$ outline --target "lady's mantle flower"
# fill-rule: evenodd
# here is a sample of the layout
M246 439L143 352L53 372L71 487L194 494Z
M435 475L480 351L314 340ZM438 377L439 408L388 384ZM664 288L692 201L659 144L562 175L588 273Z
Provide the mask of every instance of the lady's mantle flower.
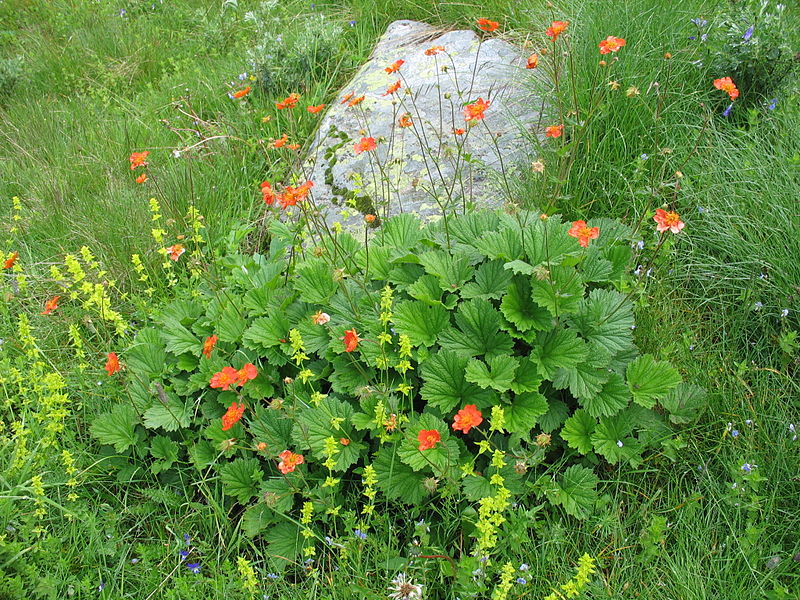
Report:
M581 219L577 221L573 222L572 226L568 232L568 235L577 238L580 246L586 248L589 246L590 240L596 239L599 237L600 231L599 227L588 227L587 223Z
M245 406L244 403L238 403L233 401L227 411L222 417L222 430L226 431L232 428L241 418L245 410Z
M550 26L545 32L546 35L550 37L554 43L560 35L568 28L569 22L567 21L553 21Z
M728 93L731 100L736 100L738 97L740 92L730 77L722 77L724 78L715 79L713 83L714 87L727 93Z
M294 471L297 466L304 463L304 455L294 453L288 450L285 450L279 454L280 461L278 467L281 473L286 474Z
M434 448L441 440L441 436L438 430L434 429L429 430L421 430L418 435L418 439L419 445L418 449L422 451Z
M481 411L474 404L470 404L459 410L455 416L452 426L453 430L461 430L464 434L468 434L471 428L479 426L483 420Z
M391 582L388 597L393 600L422 600L423 585L413 583L413 580L404 573L399 573Z
M680 220L680 216L675 212L669 212L659 208L653 218L657 225L657 232L662 233L668 230L675 234L679 233L684 228L685 224Z
M626 40L622 38L618 38L613 36L609 36L604 40L599 43L599 52L603 55L616 52L622 47L626 45Z
M107 356L107 360L104 367L108 374L108 376L112 376L116 373L120 371L120 364L117 353L111 352Z

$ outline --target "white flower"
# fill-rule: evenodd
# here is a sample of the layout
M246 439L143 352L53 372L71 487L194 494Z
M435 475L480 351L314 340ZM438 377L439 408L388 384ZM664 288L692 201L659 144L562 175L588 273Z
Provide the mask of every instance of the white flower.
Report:
M389 597L393 600L421 600L423 587L421 584L414 584L410 577L403 573L399 573L392 581L389 588L390 592Z

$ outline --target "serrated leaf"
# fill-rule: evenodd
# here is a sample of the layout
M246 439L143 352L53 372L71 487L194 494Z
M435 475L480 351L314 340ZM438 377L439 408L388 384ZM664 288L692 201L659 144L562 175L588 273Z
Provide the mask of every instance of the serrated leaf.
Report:
M466 282L472 278L474 271L469 259L465 254L457 252L452 253L442 250L434 250L420 254L419 259L427 273L434 275L438 278L441 289L445 291L454 291L460 289Z
M601 390L594 397L581 399L581 403L584 407L593 417L608 416L613 416L628 406L631 399L631 394L621 375L617 373L610 373L608 380L602 386Z
M585 344L574 331L568 328L559 327L540 333L537 337L537 342L531 352L530 357L538 366L539 373L545 378L552 379L559 368L573 368L586 358L588 351Z
M548 400L549 406L548 412L539 419L539 425L544 433L551 433L563 423L569 414L569 407L563 401L550 399L552 400Z
M567 235L568 225L562 224L558 215L547 219L536 219L530 223L525 233L525 248L529 263L536 266L552 267L560 265L566 257L576 254L582 250L575 239Z
M344 394L353 395L360 388L369 384L373 379L375 375L375 370L370 367L366 367L362 364L358 364L348 355L336 357L331 362L333 369L328 379L334 392Z
M600 249L596 246L591 246L581 264L581 274L584 282L607 282L613 271L613 266L611 262L603 257Z
M222 465L219 470L224 493L231 496L235 497L240 504L244 504L257 494L258 485L263 475L258 459L254 458L238 458L233 461Z
M463 356L470 357L484 355L488 358L505 354L510 354L513 347L513 341L506 333L501 331L501 315L488 300L473 299L461 303L454 318L459 329L448 329L442 332L439 337L440 343L443 348L451 350Z
M489 359L488 366L482 361L472 358L466 366L465 375L466 380L479 386L484 389L490 388L502 393L503 392L509 390L514 379L517 367L519 366L519 361L513 357L506 355L500 355Z
M296 276L293 281L293 286L302 300L314 304L326 305L338 289L338 285L333 279L332 267L323 258L311 258L298 265L296 269Z
M243 333L242 338L243 345L247 348L255 350L266 350L267 348L279 346L284 343L280 340L287 340L290 327L288 319L283 312L276 312L268 316L255 319L249 328Z
M530 281L529 277L515 276L509 286L501 304L501 311L507 320L515 325L522 332L530 330L546 330L552 326L552 316L548 310L532 301Z
M164 436L158 435L151 440L150 453L156 460L151 466L151 472L155 474L165 471L172 467L178 456L178 446L174 441Z
M268 502L271 509L280 513L289 513L294 503L295 490L290 483L289 477L283 476L277 477L269 478L262 483L259 490L261 498Z
M424 345L429 347L435 344L437 336L450 324L449 313L444 307L425 304L419 301L400 301L394 309L394 327L401 334L408 335L414 346Z
M534 392L519 394L509 406L505 408L505 428L511 433L526 434L535 426L539 417L547 413L549 409L549 405L547 400L542 394Z
M534 266L524 261L520 260L513 260L515 261L506 262L503 266L504 270L509 270L518 275L522 274L523 275L530 276L534 274L535 270Z
M534 392L538 390L542 382L542 379L538 372L537 366L529 357L525 357L520 360L520 364L516 372L516 374L511 386L512 391L516 394L520 394L526 392Z
M378 488L390 499L396 499L411 505L416 505L422 501L425 495L423 484L425 477L423 473L416 472L397 457L392 455L392 451L384 446L377 454L372 464L378 479Z
M571 417L567 419L560 433L561 437L567 442L568 446L576 450L585 455L592 450L592 445L591 436L595 429L597 422L588 412L583 409L578 409Z
M386 220L383 225L379 234L376 236L380 241L382 245L390 248L407 251L413 249L423 237L420 227L420 222L417 217L410 213L401 213Z
M189 457L197 470L202 471L216 460L218 453L210 442L206 440L200 440L189 448Z
M291 522L281 522L269 528L264 535L264 539L268 542L266 553L267 556L273 559L274 568L279 570L285 568L288 564L293 563L302 551L304 538L301 535L301 530L299 525Z
M601 455L613 465L622 460L628 460L636 463L641 451L641 446L637 440L630 435L633 429L633 424L624 412L612 417L603 417L600 421L591 437L593 446L596 452Z
M462 487L465 497L472 502L477 502L484 498L488 497L492 495L492 488L490 483L485 477L473 474L464 477L461 481Z
M218 333L219 341L226 342L238 343L243 333L247 326L247 322L239 311L236 305L232 302L228 302L217 317L216 328Z
M275 455L290 447L292 442L291 433L294 420L286 415L284 411L269 409L257 404L248 423L248 428L256 444L262 442L267 444L267 451Z
M613 290L595 289L581 302L577 313L570 317L569 322L587 341L593 342L609 350L613 355L627 350L633 346L632 326L634 326L633 305L627 297L620 293Z
M406 291L411 297L428 304L442 306L441 300L443 292L439 284L439 280L435 275L425 274L412 284L407 287Z
M470 403L485 404L491 398L491 394L468 382L465 377L465 371L468 359L448 350L444 349L432 356L422 364L421 369L423 384L420 391L422 400L446 413L451 412L455 407Z
M198 357L202 350L202 344L198 338L177 321L171 320L165 324L165 328L162 332L162 336L165 342L166 350L174 354L179 355L185 353L190 353Z
M500 259L506 261L512 261L520 259L522 255L522 245L520 233L515 229L509 228L505 228L498 231L486 231L471 243L490 259Z
M665 361L656 361L652 355L646 354L639 357L630 364L626 370L626 379L634 401L645 408L652 408L658 399L662 398L672 389L681 383L681 377L677 370Z
M557 389L564 389L569 388L571 394L576 398L582 401L592 400L601 390L603 386L609 379L611 373L607 367L609 356L608 352L595 345L590 348L589 355L587 359L573 367L565 368L559 368L552 377L553 386Z
M440 419L429 413L423 413L415 420L410 423L406 429L405 435L398 448L397 453L401 460L415 471L425 470L431 468L436 476L443 476L448 469L458 465L459 449L457 441L451 437L445 423ZM418 436L421 430L434 430L440 432L441 440L435 447L424 450L419 450Z
M561 505L568 514L579 519L585 519L592 513L597 497L596 488L600 480L592 470L579 465L572 465L558 478L558 490L549 498L554 504Z
M672 423L679 424L684 424L689 423L696 419L706 406L706 391L702 388L694 384L686 383L681 383L661 399L661 404L669 414L669 419Z
M550 271L550 278L545 280L531 279L532 298L539 305L548 309L552 315L559 317L578 311L584 292L584 287L580 277L573 268L565 267L552 267Z
M137 443L137 437L134 430L139 421L139 417L133 407L128 404L117 404L110 411L99 416L94 421L90 429L92 436L103 444L114 446L115 450L121 453Z
M293 438L301 448L309 448L314 456L320 460L326 460L326 439L331 438L335 439L337 452L334 457L336 465L333 470L344 471L357 461L361 451L365 449L365 445L357 439L361 437L357 435L349 420L355 411L350 404L333 397L327 397L314 408L308 407L298 413L297 422L293 430ZM350 440L349 445L343 445L338 442L343 438Z
M508 285L511 280L512 274L504 268L504 262L497 260L493 260L482 263L476 271L474 281L466 283L461 291L461 296L465 299L475 298L490 299L500 299L505 292Z
M145 328L138 333L133 344L125 354L125 359L128 370L146 379L157 378L165 369L167 357L159 331L153 328Z
M241 525L245 535L250 538L254 538L271 525L275 523L279 516L264 503L258 503L247 508L241 518Z
M145 411L143 417L143 422L146 427L150 429L162 428L169 432L188 427L191 419L191 408L187 403L171 393L166 393L166 402L160 398L155 401L152 406Z
M488 231L497 231L499 224L499 219L498 214L494 211L473 211L450 219L448 224L451 236L463 244L472 246Z

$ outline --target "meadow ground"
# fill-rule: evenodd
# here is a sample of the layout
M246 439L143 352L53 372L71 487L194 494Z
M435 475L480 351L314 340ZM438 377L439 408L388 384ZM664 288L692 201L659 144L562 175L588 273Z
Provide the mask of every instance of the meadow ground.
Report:
M727 96L715 86L706 40L741 27L742 42L800 47L797 6L785 7L779 26L762 18L746 40L748 21L725 23L726 2L649 0L554 2L491 0L484 3L350 0L316 2L235 0L67 1L6 0L0 8L0 254L20 253L0 281L0 598L384 598L397 572L406 570L431 598L491 597L543 598L573 578L581 555L596 558L598 571L580 593L587 598L740 599L800 598L800 440L799 340L800 280L800 107L795 79L764 85L769 96L743 95L726 117ZM678 418L671 444L636 461L611 464L595 455L582 459L600 478L599 494L582 520L532 494L507 507L490 579L461 559L473 549L460 524L476 521L459 495L434 495L410 510L379 494L367 537L337 533L343 551L326 553L311 567L294 558L288 570L273 573L262 538L250 535L239 505L224 493L217 474L199 476L188 457L155 469L153 458L129 461L90 433L96 417L135 393L104 372L107 352L126 350L137 330L171 300L195 294L227 269L226 257L268 248L259 182L287 179L294 161L268 147L289 125L273 103L300 89L307 104L330 103L392 20L409 17L448 27L473 28L481 16L501 22L496 34L534 50L548 42L543 30L555 19L569 20L568 56L558 97L587 120L563 111L578 140L537 149L546 171L515 170L510 201L527 209L564 214L564 221L609 217L650 233L653 210L666 202L681 214L686 228L667 240L642 232L646 247L622 291L634 298L638 349L673 364L684 378L708 391L701 411ZM194 279L156 251L153 228L203 238ZM612 75L600 71L597 42L612 34L627 39ZM64 290L60 309L41 315L63 277L73 277L76 301ZM148 149L148 181L138 184L128 156ZM307 144L317 121L300 118L291 138ZM507 562L515 567L505 591L499 567ZM252 86L243 102L228 94ZM357 506L356 491L344 503Z

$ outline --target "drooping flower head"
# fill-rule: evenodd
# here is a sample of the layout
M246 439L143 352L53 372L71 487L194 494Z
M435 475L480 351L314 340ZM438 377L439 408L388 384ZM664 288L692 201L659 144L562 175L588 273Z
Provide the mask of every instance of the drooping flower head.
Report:
M723 91L729 94L730 100L736 100L739 96L739 91L733 81L730 77L725 77L717 79L713 82L715 88Z
M554 43L562 33L568 28L569 22L567 21L553 21L550 26L545 32L546 35L550 37Z
M310 181L307 182L297 187L287 186L283 193L277 195L282 209L285 209L290 206L295 206L297 202L304 201L307 197L309 190L315 185Z
M271 144L273 148L280 148L284 146L288 141L288 136L285 132L281 137L277 139L272 141Z
M490 20L486 18L479 18L476 22L478 28L484 31L489 32L493 32L499 28L499 23L495 21Z
M596 239L599 237L600 231L599 227L588 227L585 221L581 220L573 222L571 229L568 231L568 235L577 238L581 247L588 248L590 240Z
M386 73L392 74L398 72L405 61L401 59L399 59L384 69Z
M210 358L214 348L218 340L218 335L211 335L205 339L203 344L202 353L206 358Z
M354 145L354 150L356 155L361 154L362 152L375 150L377 147L375 139L372 137L362 137L361 140Z
M365 95L362 95L352 99L348 101L348 107L353 107L359 104L365 99Z
M297 466L304 463L304 455L294 453L289 450L285 450L279 454L280 461L278 467L281 473L286 474L294 471Z
M143 173L136 177L135 182L138 184L142 184L146 182L148 178L147 173Z
M45 305L44 309L41 314L43 315L47 315L51 314L54 310L58 309L59 305L60 296L55 296L48 300Z
M275 202L276 196L273 189L268 181L263 181L260 185L261 192L264 203L271 206Z
M382 94L382 96L386 96L391 95L398 91L400 89L401 85L401 81L397 79L397 81L388 87L386 91Z
M535 53L529 56L527 60L526 67L528 69L534 69L538 67L539 61L539 55Z
M441 440L441 436L438 430L434 429L429 430L421 430L418 435L419 450L422 451L434 448Z
M182 244L177 243L165 249L170 259L176 262L178 261L182 254L184 254L186 250Z
M410 127L414 124L409 113L404 113L406 114L402 115L398 121L398 126L401 128L405 128Z
M483 420L481 411L473 404L468 404L456 413L452 426L453 430L461 430L464 434L468 434L471 428L479 426Z
M564 128L563 124L556 125L545 127L545 137L552 138L559 138L563 133Z
M355 328L344 331L344 337L340 339L344 340L345 352L352 352L356 350L361 339L359 337Z
M149 151L145 151L141 152L132 152L129 158L130 162L130 169L133 170L141 166L146 166L147 164L146 160L149 154Z
M309 106L307 107L307 111L312 114L316 114L323 110L325 106L325 104L318 104L320 105L313 106Z
M12 268L15 264L19 256L18 251L14 251L3 263L3 269L8 270Z
M236 385L242 386L249 381L254 379L257 377L258 373L257 367L251 363L246 363L242 368L237 371L237 378Z
M278 110L290 109L296 107L301 95L295 92L296 93L292 93L282 101L276 103L275 105Z
M245 410L245 406L244 403L238 403L233 401L221 419L222 423L222 430L226 431L232 428L242 417Z
M251 85L230 94L231 99L240 99L248 95L251 91Z
M672 211L668 212L663 209L658 208L653 218L657 225L657 232L662 233L668 230L675 234L679 233L684 228L685 224L681 221L678 213Z
M607 54L616 52L622 47L626 45L626 40L622 38L618 38L613 36L609 36L604 40L599 43L600 54L604 55Z
M491 101L485 101L482 97L474 102L465 106L463 112L465 121L471 122L473 123L484 118L486 109L491 105Z
M424 53L427 56L433 56L445 51L444 47L439 45L435 45L425 50Z
M109 377L120 371L120 364L118 356L115 352L111 352L107 354L107 360L104 367L107 372Z

